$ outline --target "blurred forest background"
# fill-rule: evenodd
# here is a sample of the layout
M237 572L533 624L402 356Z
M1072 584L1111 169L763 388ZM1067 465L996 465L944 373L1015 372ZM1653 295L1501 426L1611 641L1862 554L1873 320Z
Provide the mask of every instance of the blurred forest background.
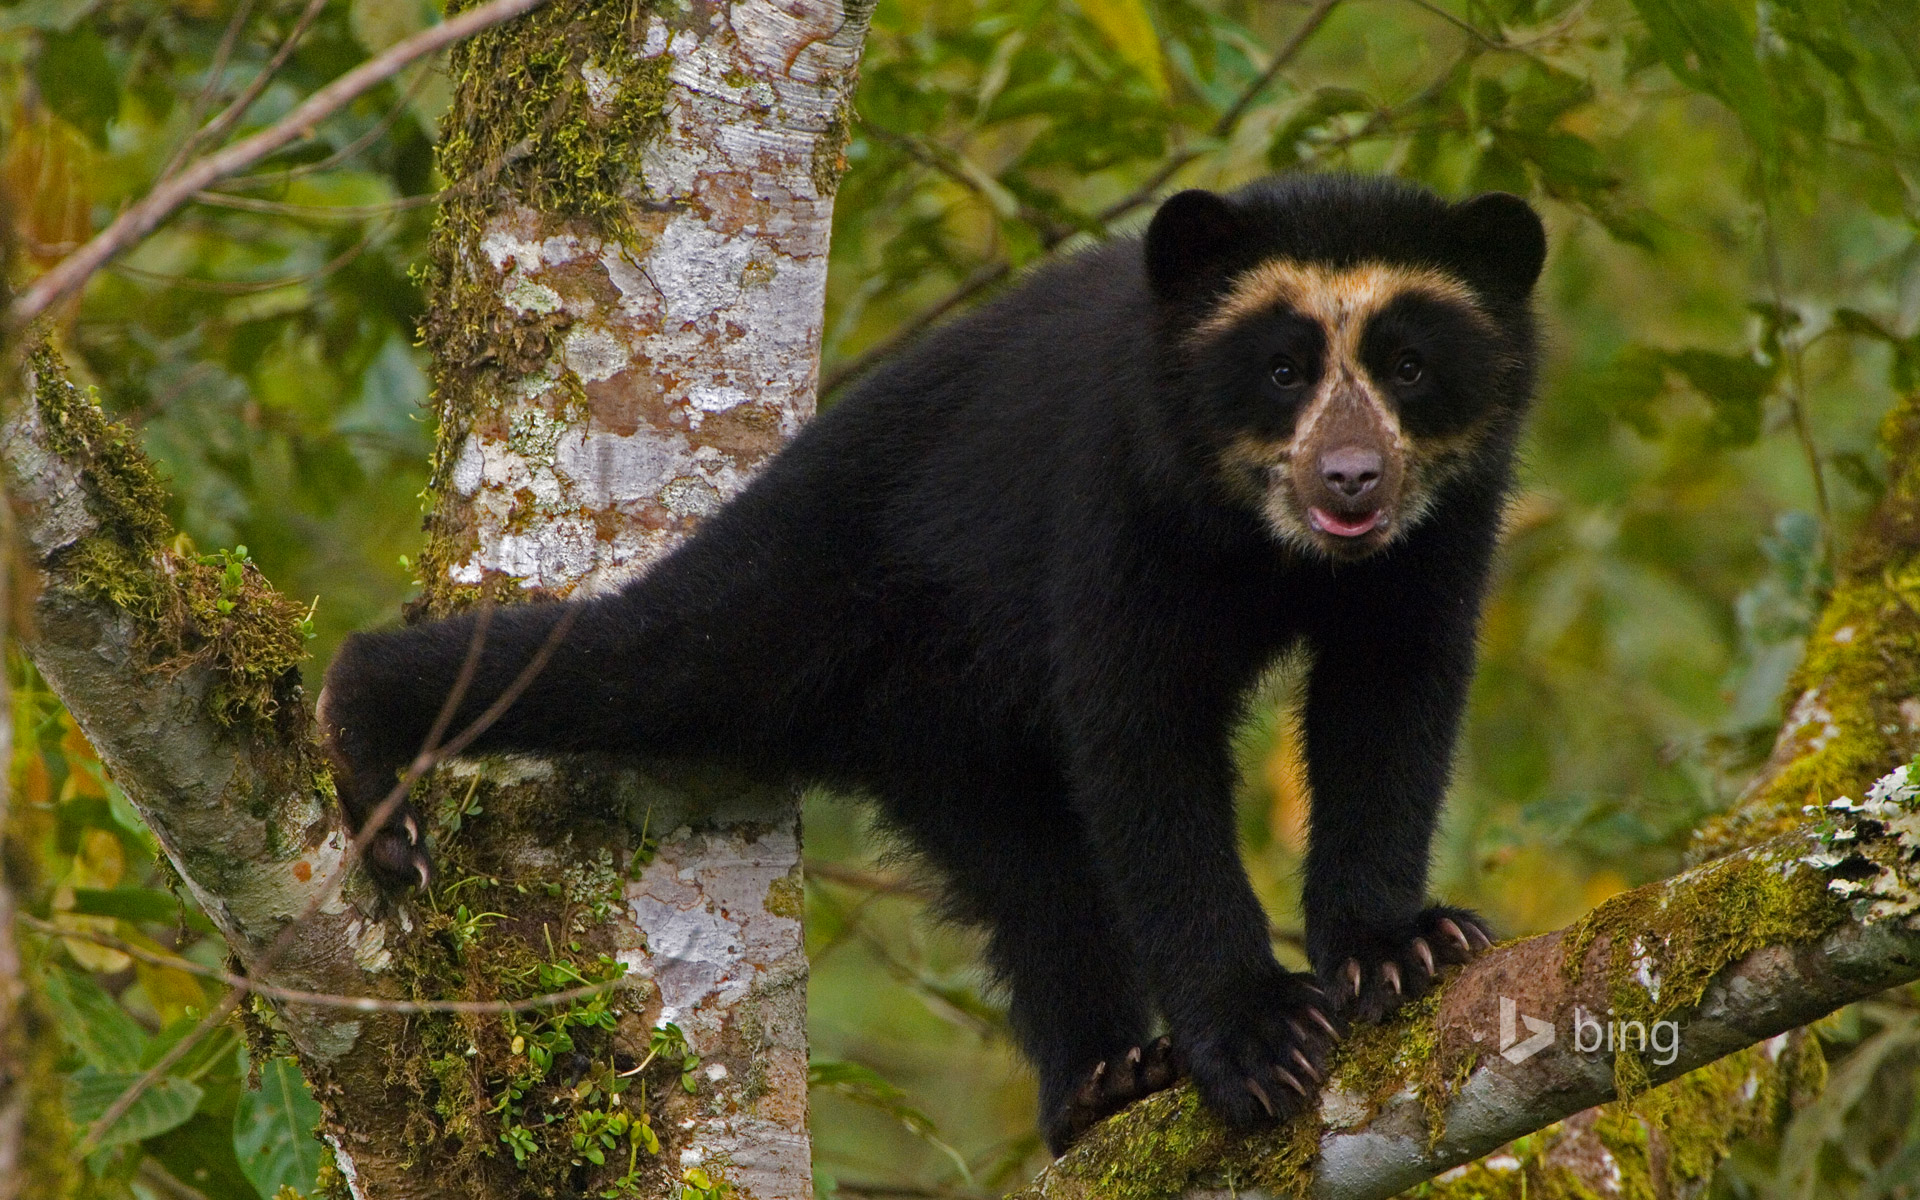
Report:
M879 0L867 49L833 241L822 400L901 339L1049 255L1145 225L1154 198L1182 185L1226 187L1275 169L1402 174L1455 195L1498 187L1530 197L1547 217L1553 246L1540 298L1551 350L1483 640L1483 660L1435 876L1440 895L1485 910L1509 936L1559 927L1617 890L1674 872L1700 819L1727 805L1778 727L1780 694L1835 561L1882 484L1876 425L1920 381L1920 4L1889 0ZM436 65L405 73L252 174L227 181L102 275L59 318L68 357L111 412L135 425L172 482L175 520L201 552L249 556L287 594L315 600L312 681L345 631L395 620L410 591L430 445L414 266L434 216L436 122L449 90ZM993 1195L1041 1164L1030 1090L967 934L934 921L907 865L888 860L855 807L816 795L807 808L816 1177L825 1195ZM16 0L0 7L0 192L18 240L19 281L57 260L131 202L306 24L235 131L269 123L326 80L440 16L430 0ZM4 849L29 915L221 965L225 950L155 860L154 844L47 688L14 660L16 805ZM211 1200L311 1190L321 1148L309 1135L317 1110L288 1060L253 1061L234 1034L207 1042L70 1180L78 1195L168 1197L168 1174ZM1713 1185L1722 1197L1920 1197L1920 999L1893 994L1823 1024L1833 1084L1775 1146L1743 1146ZM84 941L21 931L36 987L61 1024L72 1115L83 1122L210 1003L204 981ZM1286 723L1283 670L1244 731L1243 841L1283 957L1293 960L1303 796Z

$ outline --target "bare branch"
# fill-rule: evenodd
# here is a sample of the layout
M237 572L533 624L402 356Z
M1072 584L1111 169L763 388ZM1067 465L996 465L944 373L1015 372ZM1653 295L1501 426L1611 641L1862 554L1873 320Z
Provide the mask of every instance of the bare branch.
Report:
M49 270L20 294L9 310L9 323L21 327L80 287L103 264L147 236L174 211L216 181L243 170L286 145L308 135L313 127L360 95L394 76L406 65L470 35L539 7L545 0L491 0L405 39L321 88L279 122L220 151L207 155L158 185L80 249Z
M200 132L178 157L183 161L196 147L217 142L240 121L292 55L304 35L325 5L328 0L308 0L308 4L271 59L250 82L247 88ZM173 173L171 169L163 174L163 178Z

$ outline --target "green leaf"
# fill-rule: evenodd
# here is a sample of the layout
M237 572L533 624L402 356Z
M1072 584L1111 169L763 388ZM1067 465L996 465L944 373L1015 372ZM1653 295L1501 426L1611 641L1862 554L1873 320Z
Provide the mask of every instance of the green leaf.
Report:
M305 1192L314 1190L323 1150L313 1135L322 1113L297 1065L289 1058L275 1058L261 1067L261 1089L242 1094L234 1119L233 1146L241 1167L263 1200L271 1200L283 1185Z
M1665 391L1664 355L1660 351L1641 345L1630 345L1622 350L1611 365L1594 380L1590 391L1601 406L1644 438L1651 440L1657 438L1663 430L1654 403Z
M1139 70L1160 97L1168 95L1168 85L1159 40L1143 0L1078 0L1080 9L1109 42L1122 59Z
M123 1008L88 975L63 968L47 971L42 990L67 1043L89 1067L105 1070L121 1069L142 1059L149 1037Z
M1268 153L1268 162L1275 170L1297 163L1301 157L1300 144L1311 131L1324 125L1335 117L1350 113L1374 111L1377 106L1371 97L1360 91L1343 87L1327 87L1317 90L1305 104L1298 108L1273 136Z
M1712 405L1715 415L1709 432L1718 445L1741 446L1750 444L1758 438L1761 426L1761 402L1771 390L1777 374L1777 366L1760 363L1749 357L1729 355L1698 349L1687 349L1667 355L1668 365L1686 378Z
M106 54L106 44L90 24L65 32L44 32L35 65L35 78L48 107L58 116L87 135L97 146L106 147L106 124L118 115L120 103L119 78Z
M102 1149L144 1140L183 1125L193 1114L204 1093L197 1083L167 1075L146 1088L119 1119L100 1134L99 1145ZM76 1125L86 1127L103 1115L110 1106L141 1077L137 1072L101 1071L89 1066L69 1077L66 1088L69 1115Z
M166 891L144 888L118 888L114 889L74 888L73 893L74 902L71 911L81 915L107 916L135 922L174 925L184 916L189 928L202 933L212 933L215 927L206 917L183 906L177 898Z
M1720 99L1746 128L1769 163L1778 162L1781 144L1776 105L1755 53L1752 0L1633 0L1633 5L1647 27L1658 56L1675 76L1692 88Z

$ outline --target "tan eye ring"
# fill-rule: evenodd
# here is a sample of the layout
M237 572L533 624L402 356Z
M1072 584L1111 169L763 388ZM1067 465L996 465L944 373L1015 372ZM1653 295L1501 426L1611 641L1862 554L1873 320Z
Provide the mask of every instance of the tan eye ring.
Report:
M1424 373L1423 360L1417 352L1410 350L1403 352L1397 362L1394 372L1395 381L1402 385L1411 385L1420 381Z
M1291 389L1300 386L1304 381L1304 377L1297 364L1290 357L1280 356L1275 361L1270 373L1270 377L1274 384L1283 389Z

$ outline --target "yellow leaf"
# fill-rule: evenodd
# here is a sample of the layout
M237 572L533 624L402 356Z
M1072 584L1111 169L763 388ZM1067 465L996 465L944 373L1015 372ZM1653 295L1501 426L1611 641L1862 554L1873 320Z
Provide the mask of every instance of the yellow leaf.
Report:
M1159 41L1143 0L1078 0L1081 10L1106 38L1123 60L1140 70L1158 96L1165 97L1169 91Z
M135 960L136 976L149 1001L164 1024L206 1009L209 1003L205 990L196 976L175 968L157 966ZM145 938L128 938L129 941L144 942Z

